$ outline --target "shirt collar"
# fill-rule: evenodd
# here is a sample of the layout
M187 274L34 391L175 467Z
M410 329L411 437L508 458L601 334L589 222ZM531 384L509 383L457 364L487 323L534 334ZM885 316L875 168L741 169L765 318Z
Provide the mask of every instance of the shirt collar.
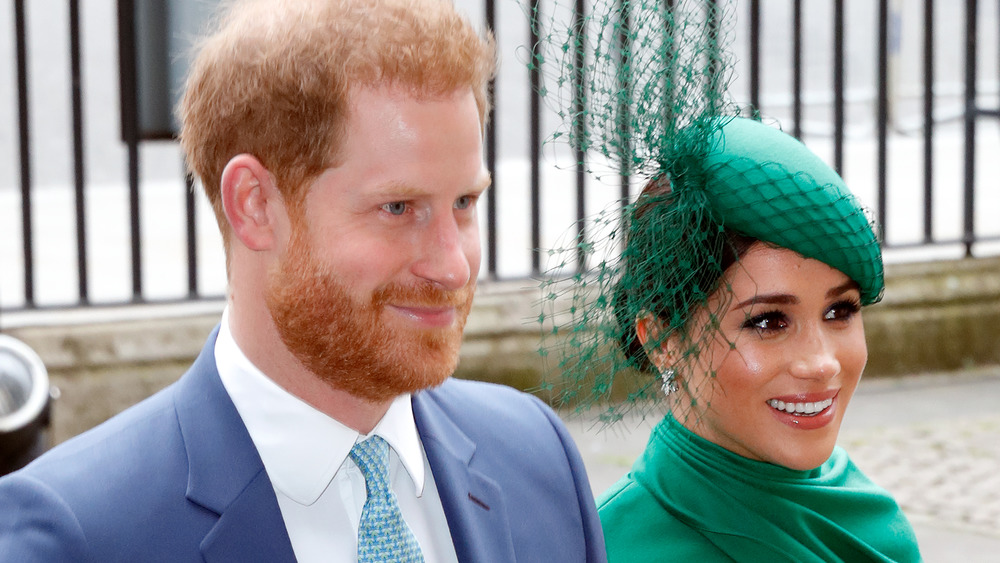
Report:
M294 501L304 505L311 505L321 496L342 466L355 442L363 438L359 433L320 411L278 385L255 366L239 348L229 327L228 307L224 312L215 350L215 356L220 378L237 409L256 447L273 486ZM399 459L413 483L417 497L422 495L425 478L424 456L413 416L410 394L404 394L395 399L372 433L384 438Z

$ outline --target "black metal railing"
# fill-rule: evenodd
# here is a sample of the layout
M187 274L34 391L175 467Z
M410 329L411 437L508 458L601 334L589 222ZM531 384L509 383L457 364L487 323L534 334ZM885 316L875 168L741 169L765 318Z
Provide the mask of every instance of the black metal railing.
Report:
M922 7L922 176L922 239L914 242L885 240L887 248L927 245L962 244L966 256L973 256L975 244L1000 238L979 233L975 220L976 192L976 130L982 119L1000 119L1000 109L981 106L977 60L994 46L981 44L978 0L964 1L964 162L961 194L944 194L934 186L935 99L935 2L925 0ZM118 39L122 139L126 152L130 226L131 294L111 303L92 300L92 275L88 275L87 200L85 138L83 78L87 68L82 64L80 0L68 0L70 96L77 296L74 306L114 305L152 301L144 292L140 168L140 148L144 140L138 125L136 33L132 0L119 0ZM22 297L0 302L0 311L30 310L50 307L36 297L35 214L31 152L37 141L30 125L32 113L50 109L29 106L31 86L26 0L12 0L17 109L17 144L20 191L23 282ZM491 93L497 100L509 89L520 89L530 99L526 117L530 210L528 216L530 267L524 276L536 275L542 267L540 250L543 246L542 224L545 219L542 149L546 133L541 99L532 93L543 78L544 69L532 67L525 71L523 84L500 82L492 85ZM889 59L894 30L888 0L877 1L877 33L871 48L877 57L875 109L876 163L876 207L878 223L886 229L892 202L888 198L889 97L888 84ZM830 0L833 43L829 50L832 90L830 113L833 147L832 165L843 174L845 165L846 79L845 31L848 27L844 0ZM507 109L496 103L487 134L485 159L494 176L494 188L488 192L485 212L486 277L503 278L497 259L504 241L497 219L499 200L514 180L501 175L500 163L505 158L497 132ZM769 37L761 31L769 15L765 8L775 2L749 1L739 32L749 37L747 52L738 54L749 66L748 104L765 115L770 111L760 96L766 71L761 52ZM804 113L803 1L789 0L791 13L790 131L802 138ZM179 189L185 189L184 234L187 238L187 292L179 300L219 298L218 291L206 292L199 287L196 195L190 178L179 175ZM958 239L934 235L934 198L963 197L962 232ZM524 26L532 46L538 38L530 23L499 19L495 0L484 0L483 20L501 38L514 33L503 26ZM586 210L587 179L581 167L575 175L575 213L581 238ZM588 3L577 0L574 17L581 17ZM621 195L628 195L629 178L622 177ZM0 296L9 295L9 290L0 286ZM541 7L546 0L534 0Z
M31 243L33 236L30 147L31 143L29 120L28 82L25 19L25 0L15 0L14 9L15 45L18 118L18 144L20 180L24 285L23 293L26 306L31 306L35 302L33 289L34 271L34 256Z

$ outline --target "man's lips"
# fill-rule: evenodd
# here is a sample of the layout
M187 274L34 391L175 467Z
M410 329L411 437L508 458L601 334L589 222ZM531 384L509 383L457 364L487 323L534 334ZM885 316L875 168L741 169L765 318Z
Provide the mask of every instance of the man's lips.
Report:
M404 317L427 327L446 327L450 326L454 323L456 315L456 308L451 306L398 305L390 305L388 307Z

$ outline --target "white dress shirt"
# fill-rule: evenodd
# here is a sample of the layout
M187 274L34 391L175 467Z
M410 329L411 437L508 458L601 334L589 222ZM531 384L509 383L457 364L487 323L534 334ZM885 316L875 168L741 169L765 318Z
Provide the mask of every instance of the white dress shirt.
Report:
M364 476L348 455L354 443L367 437L331 418L280 387L253 365L237 345L228 324L228 308L224 313L215 350L215 358L220 376L256 447L273 486L295 555L299 562L357 562L357 532L366 496ZM426 561L458 562L439 495L414 422L410 395L397 397L372 433L381 436L390 446L389 474L392 488L398 499L401 512L420 545Z

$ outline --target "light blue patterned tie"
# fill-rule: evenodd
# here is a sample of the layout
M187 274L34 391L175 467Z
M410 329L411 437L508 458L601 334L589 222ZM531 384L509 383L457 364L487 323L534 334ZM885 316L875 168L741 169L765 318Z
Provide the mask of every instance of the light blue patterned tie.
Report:
M403 519L394 493L390 487L388 472L389 448L385 440L377 435L355 444L350 453L350 457L361 470L366 481L367 497L361 517L358 534L358 563L395 562L406 562L415 563L424 561L420 548L412 532Z

